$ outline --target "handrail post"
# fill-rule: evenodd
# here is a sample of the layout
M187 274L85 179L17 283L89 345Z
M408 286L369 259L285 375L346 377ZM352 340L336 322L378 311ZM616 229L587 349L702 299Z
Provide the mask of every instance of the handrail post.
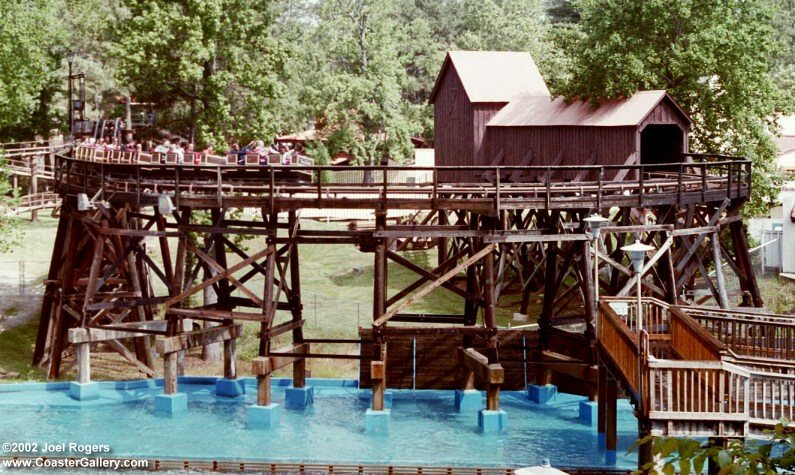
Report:
M141 182L140 169L140 165L136 165L136 207L140 209L141 195Z
M499 167L497 169L495 184L495 211L499 214L500 206L500 190L501 182L500 178L501 174Z
M175 204L179 209L180 203L180 167L177 163L175 166L175 188L174 192L175 196Z
M320 205L320 202L322 198L322 170L318 170L316 177L316 186L318 205Z
M551 200L551 167L547 166L546 171L546 208L548 209L550 208Z
M603 191L604 173L604 166L600 166L598 178L597 202L597 213L601 214L602 204Z
M432 208L435 210L437 207L437 201L438 183L437 170L435 167L432 171L433 188L432 195Z
M384 202L387 198L388 178L387 169L385 166L382 170L383 189L383 193L382 195Z
M706 202L707 180L707 166L706 162L702 162L701 166L702 182L702 202Z
M216 181L217 189L217 202L219 207L223 206L222 183L222 173L221 168L219 165L217 168L217 177Z
M676 203L677 205L677 209L681 209L682 195L683 179L684 167L684 163L679 164L678 180L677 195L677 199Z
M727 198L731 199L732 187L733 166L733 162L729 162L727 166L728 167L727 182Z
M641 164L638 169L639 183L639 189L638 202L639 206L643 206L644 181L644 174L643 165Z
M269 167L269 211L271 214L275 212L274 208L275 204L274 192L275 190L275 172L274 168L271 164Z

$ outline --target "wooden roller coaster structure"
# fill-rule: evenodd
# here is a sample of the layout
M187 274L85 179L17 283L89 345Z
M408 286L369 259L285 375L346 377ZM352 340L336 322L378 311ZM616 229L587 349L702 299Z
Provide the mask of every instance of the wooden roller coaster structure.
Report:
M599 351L595 291L604 296L629 296L637 278L620 248L637 238L656 248L648 257L642 285L644 295L672 305L693 305L689 292L697 284L705 286L718 306L727 308L736 302L723 274L723 260L738 277L743 305L762 307L739 211L751 195L751 163L734 157L687 154L676 164L534 167L471 167L479 183L445 183L438 178L454 167L398 167L403 171L421 171L431 178L419 183L390 182L392 167L248 166L200 164L111 163L58 155L54 172L55 189L63 199L35 349L34 364L46 366L51 379L61 376L63 355L76 353L80 381L88 381L89 346L103 341L147 375L155 375L155 346L164 359L165 393L176 393L181 356L189 347L225 342L225 378L236 378L234 341L241 334L241 321L259 324L259 356L252 365L258 377L258 404L270 403L270 376L276 369L293 364L293 386L302 387L308 358L352 358L360 361L360 386L373 388L373 410L383 409L385 387L487 389L487 409L498 409L500 388L522 389L526 379L595 398L599 393ZM313 353L311 344L334 342L304 337L299 249L312 244L354 245L374 256L372 324L359 330L360 339L335 341L361 344L358 355ZM301 228L300 213L303 208L367 209L375 214L374 229L312 230ZM539 330L498 328L494 307L509 285L517 285L523 295L516 311L528 314L533 302L540 299ZM440 287L461 297L460 314L411 314L410 305ZM432 270L416 264L395 250L395 242L408 239L434 239L438 246L438 261ZM415 282L391 295L386 291L390 265L403 267L417 274ZM398 209L420 211L421 221L410 225L387 225L387 212ZM610 218L595 246L583 220L594 212ZM337 183L328 176L354 169L371 178L367 183ZM212 286L218 302L198 305L195 296ZM238 235L260 237L262 244L246 249L235 242ZM290 333L293 342L285 348L272 348L274 337ZM194 331L185 321L211 321L218 325ZM232 216L235 209L256 210L256 219ZM604 270L593 273L595 248ZM408 358L413 350L418 356L414 373ZM148 252L147 240L159 247L159 253Z

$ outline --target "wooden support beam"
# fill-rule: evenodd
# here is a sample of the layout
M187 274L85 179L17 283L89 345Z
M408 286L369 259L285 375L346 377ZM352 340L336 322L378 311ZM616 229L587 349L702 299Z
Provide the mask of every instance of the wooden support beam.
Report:
M193 308L170 308L165 312L169 315L174 315L182 317L201 319L224 320L239 320L259 322L266 321L261 313L255 313L203 308L191 309Z
M168 308L183 301L215 283L226 279L234 273L250 265L263 257L275 251L272 248L268 247L235 264L227 269L223 269L219 273L182 293L171 298L165 303Z
M162 320L155 321L135 322L113 324L112 328L92 327L82 327L69 329L68 334L68 341L73 344L86 343L90 343L128 338L143 337L149 336L153 333L143 332L139 330L146 330L160 332L164 332L166 327L166 322Z
M224 378L230 379L234 379L237 377L236 364L236 339L229 339L223 341L224 347Z
M262 337L273 338L280 335L294 330L297 328L301 327L305 324L306 320L295 321L289 320L291 321L284 322L278 325L274 326L263 332L260 332L259 337L262 338Z
M718 233L714 232L711 236L712 254L716 278L718 293L718 303L721 308L728 309L730 305L726 288L721 257L719 237Z
M460 347L458 351L459 359L462 365L474 373L476 378L488 384L499 385L504 383L504 370L500 364L496 363L489 363L488 358L484 355L471 348L464 348Z
M386 344L375 344L373 350L374 359L371 363L370 373L371 377L373 397L372 398L372 409L375 411L384 411L384 396L386 389Z
M173 394L177 393L178 363L178 352L172 352L164 354L164 394Z
M374 322L378 322L384 318L386 309L387 291L387 259L386 238L382 237L377 239L374 256L374 272L373 295L373 318ZM376 228L379 232L385 227L386 221L386 212L380 212L376 214Z
M281 368L294 363L304 358L300 353L309 353L311 346L307 343L303 343L296 345L290 345L278 349L272 352L281 355L277 356L261 356L257 357L252 360L252 371L258 375L264 375L269 374ZM293 356L285 356L284 353L296 353L299 355Z
M237 338L242 334L242 325L241 324L230 325L206 328L173 336L161 338L157 340L156 345L157 350L161 353L166 354L177 352L192 348L225 341Z
M423 297L435 289L439 287L456 275L462 270L468 267L490 253L495 249L495 244L490 244L435 280L426 285L397 306L372 323L375 326L381 326L402 310L417 300Z
M216 272L220 274L226 271L225 267L200 249L191 243L187 242L188 249L192 252L207 265ZM230 273L226 275L225 280L232 283L236 287L256 304L260 307L263 307L263 302L258 295L249 289ZM250 263L252 265L257 262L258 258ZM225 261L225 251L223 260Z
M125 359L133 365L141 372L149 377L153 378L157 376L156 372L137 358L135 353L132 352L125 346L117 340L108 340L104 342L107 345L119 354Z
M271 403L271 373L265 374L257 374L257 404L261 406L269 406ZM254 359L257 359L262 357L259 357Z
M612 377L608 377L606 382L605 403L605 417L606 425L605 429L606 439L606 449L608 450L615 451L617 447L617 404L618 390L617 383Z

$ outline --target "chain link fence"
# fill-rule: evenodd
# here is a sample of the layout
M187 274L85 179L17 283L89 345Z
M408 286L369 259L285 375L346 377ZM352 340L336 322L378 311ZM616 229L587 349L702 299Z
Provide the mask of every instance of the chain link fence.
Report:
M43 260L28 260L20 259L18 260L10 260L0 261L0 296L5 297L23 297L28 296L33 297L43 295L44 291L43 281L49 269L49 261Z

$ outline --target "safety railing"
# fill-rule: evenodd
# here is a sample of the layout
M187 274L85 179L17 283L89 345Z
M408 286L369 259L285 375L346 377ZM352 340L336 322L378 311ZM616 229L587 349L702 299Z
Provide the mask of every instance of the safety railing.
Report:
M656 419L665 419L718 420L728 417L744 419L748 417L750 400L748 396L750 384L750 373L741 367L718 361L686 361L658 360L649 362L649 416Z
M688 315L728 347L735 354L741 356L766 358L795 362L795 318L782 315L762 315L749 312L720 310L703 308L687 309Z
M770 427L784 419L795 421L795 376L780 361L758 358L741 359L728 351L733 347L725 338L731 339L732 332L750 331L758 323L760 333L772 334L768 327L776 328L780 344L770 350L781 357L794 341L790 336L787 342L782 341L781 325L790 324L792 320L784 316L755 314L750 312L715 310L702 307L676 307L652 298L642 298L642 318L638 320L636 299L604 297L599 305L598 338L603 351L631 389L647 416L656 421L710 422L720 425L722 421L739 423L732 427L736 434L745 433L748 423L755 427ZM671 351L680 360L658 359L653 356L647 341L647 331L659 341L666 331ZM721 325L701 326L699 322L713 322L718 318ZM728 315L716 316L717 311ZM749 347L745 339L742 347Z
M74 193L82 188L93 194L128 193L143 194L160 193L191 196L237 194L276 194L321 202L343 197L373 201L394 200L420 200L434 204L447 199L466 197L489 209L509 209L528 206L568 208L574 204L602 207L606 204L645 205L669 203L719 201L728 197L745 196L750 185L750 171L745 160L720 161L676 164L678 171L672 175L656 177L654 172L672 166L667 164L539 167L464 167L481 175L492 174L495 180L469 183L448 183L439 179L442 173L463 167L387 167L373 166L347 167L294 165L280 167L267 165L124 163L102 162L59 157L58 181L67 192ZM640 178L617 181L595 180L574 181L553 179L553 170L592 171L591 176L602 177L622 170ZM549 178L531 182L509 180L515 173L538 174ZM360 171L363 182L348 182L338 178ZM729 176L738 176L737 180L726 179L725 170L729 170Z

